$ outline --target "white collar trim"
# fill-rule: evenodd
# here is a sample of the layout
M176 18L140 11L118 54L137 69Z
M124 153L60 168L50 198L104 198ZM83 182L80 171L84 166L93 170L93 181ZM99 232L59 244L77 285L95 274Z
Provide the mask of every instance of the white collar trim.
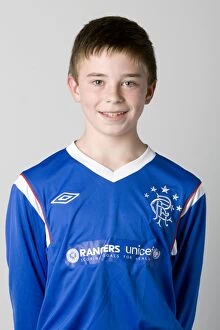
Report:
M70 156L72 157L97 174L110 181L115 182L120 180L138 171L148 163L152 161L156 155L156 154L149 146L143 154L136 159L122 166L114 171L110 169L99 163L82 152L76 145L74 140L66 149Z

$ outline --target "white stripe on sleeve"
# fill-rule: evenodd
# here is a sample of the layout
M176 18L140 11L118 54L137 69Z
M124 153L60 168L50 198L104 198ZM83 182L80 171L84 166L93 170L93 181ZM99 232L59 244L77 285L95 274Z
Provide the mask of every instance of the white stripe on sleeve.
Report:
M49 232L45 218L42 208L39 202L28 183L22 175L20 175L15 182L15 184L20 191L24 194L30 203L36 211L44 223L45 227L46 241L47 247L50 245L51 241L50 237Z
M190 207L192 207L205 193L202 185L201 183L191 196L187 202L181 214L181 218L182 217L186 214Z

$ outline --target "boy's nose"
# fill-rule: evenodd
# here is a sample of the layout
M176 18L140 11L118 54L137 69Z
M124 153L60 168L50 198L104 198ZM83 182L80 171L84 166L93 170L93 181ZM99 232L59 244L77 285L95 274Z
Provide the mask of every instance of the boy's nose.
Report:
M106 102L109 103L119 103L123 102L123 99L121 98L108 98Z
M108 103L112 102L110 103L119 103L123 102L124 99L122 95L121 95L119 90L117 89L119 88L113 88L109 90L106 94L106 102Z

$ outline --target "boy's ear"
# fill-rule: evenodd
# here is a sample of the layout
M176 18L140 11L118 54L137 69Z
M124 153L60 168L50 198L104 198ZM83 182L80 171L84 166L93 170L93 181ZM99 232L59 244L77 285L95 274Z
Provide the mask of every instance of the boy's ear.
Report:
M151 82L151 86L150 84L147 89L147 93L145 99L145 104L149 104L152 98L153 97L157 82L155 79L152 84Z
M73 76L69 74L67 79L67 83L71 93L73 97L76 102L80 102L80 99L79 86L76 81L73 77Z

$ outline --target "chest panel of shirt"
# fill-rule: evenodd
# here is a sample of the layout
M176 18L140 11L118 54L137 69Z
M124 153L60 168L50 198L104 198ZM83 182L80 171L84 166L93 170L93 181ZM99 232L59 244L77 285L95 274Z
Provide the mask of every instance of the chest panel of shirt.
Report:
M65 204L59 203L51 204L48 215L48 221L52 238L52 245L61 244L61 242L69 246L81 242L93 240L101 240L108 241L116 239L128 239L137 241L141 243L155 239L159 240L165 249L169 251L172 244L175 233L179 212L174 213L171 220L171 214L169 214L169 222L159 222L155 214L156 206L151 203L158 196L151 197L151 201L146 198L146 194L153 185L152 178L149 179L147 167L146 167L126 178L117 182L113 183L101 178L95 174L86 175L78 179L72 179L73 184L68 184L64 187L62 187L63 191L68 191L74 193L79 194L76 198ZM165 182L159 182L157 186L162 186ZM163 210L159 213L163 215Z

